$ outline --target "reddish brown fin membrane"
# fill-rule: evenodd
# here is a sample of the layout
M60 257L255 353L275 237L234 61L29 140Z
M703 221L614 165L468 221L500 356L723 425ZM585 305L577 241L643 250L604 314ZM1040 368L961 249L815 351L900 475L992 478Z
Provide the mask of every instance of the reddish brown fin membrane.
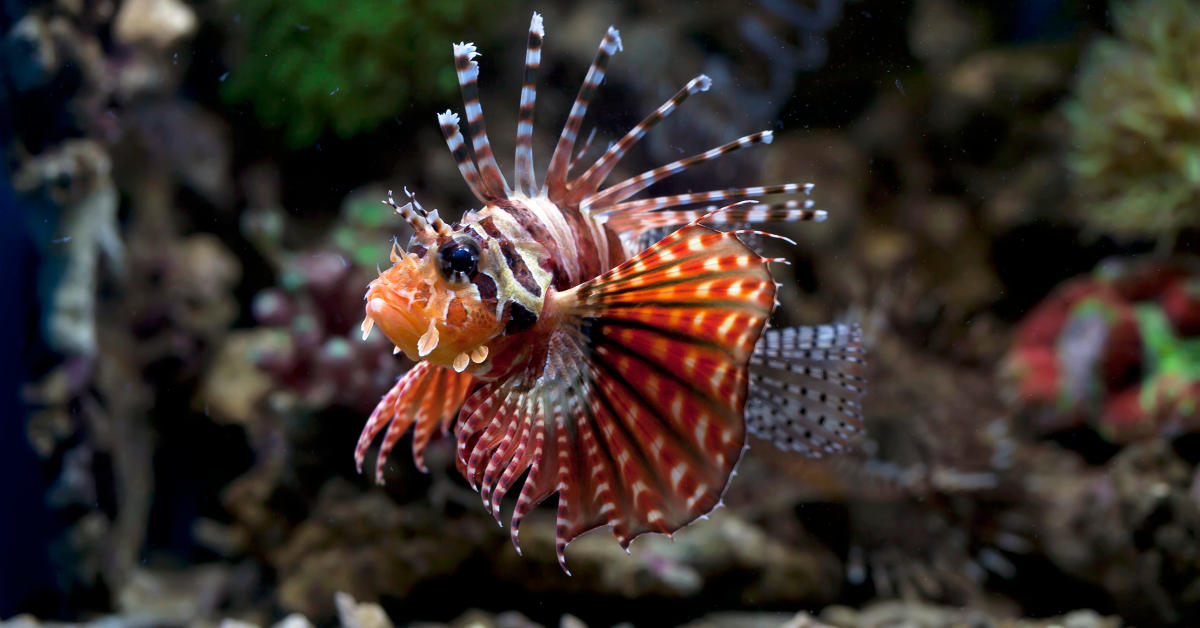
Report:
M552 305L566 321L528 372L483 387L464 407L458 435L459 463L469 481L479 486L488 508L497 516L500 499L524 470L530 470L513 516L514 543L521 518L536 504L555 492L559 494L557 545L560 562L567 543L590 529L609 524L623 547L642 532L672 533L717 507L745 444L743 413L749 386L748 365L774 303L775 286L764 260L732 236L693 223L610 272L556 297Z
M380 402L364 428L355 450L356 467L360 471L368 448L383 428L388 427L377 456L376 483L383 484L384 463L398 440L416 423L413 445L413 453L417 466L424 472L423 451L437 426L447 425L457 415L472 381L471 376L421 362L402 377Z
M861 375L864 368L861 332L856 325L827 325L768 330L756 348L750 363L751 383L749 400L746 406L747 426L752 435L770 440L782 449L813 456L844 451L848 442L863 431L861 400L865 383Z

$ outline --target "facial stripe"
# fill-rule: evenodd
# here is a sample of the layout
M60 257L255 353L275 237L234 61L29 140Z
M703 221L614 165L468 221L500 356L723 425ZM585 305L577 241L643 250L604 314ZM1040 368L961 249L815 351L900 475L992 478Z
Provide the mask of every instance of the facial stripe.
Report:
M497 242L504 257L505 262L517 282L528 292L536 297L542 297L542 288L534 278L529 268L512 242L507 239L499 239Z
M550 284L552 273L540 267L545 255L539 255L537 251L544 250L541 243L531 238L526 230L504 211L492 206L485 209L471 226L487 235L486 250L493 259L479 274L490 276L491 286L481 285L481 291L491 288L497 319L502 318L511 303L520 303L526 310L536 313L541 311L543 287Z
M495 305L497 298L497 288L495 280L484 271L480 271L472 280L479 292L480 298L482 302L488 305Z

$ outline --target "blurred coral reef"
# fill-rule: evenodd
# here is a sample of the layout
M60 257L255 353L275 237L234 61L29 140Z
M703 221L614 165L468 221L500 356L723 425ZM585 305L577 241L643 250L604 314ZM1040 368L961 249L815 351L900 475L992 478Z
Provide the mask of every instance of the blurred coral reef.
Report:
M696 620L674 625L680 628L939 628L951 626L984 626L1000 628L1122 628L1120 618L1102 616L1090 610L1081 610L1039 620L1019 620L978 610L966 610L917 602L885 602L876 603L859 610L842 606L830 606L817 617L807 612L715 612ZM241 628L257 628L263 625L246 618L205 619L212 613L211 603L216 599L200 597L200 604L189 604L187 600L170 597L170 593L185 593L181 582L147 582L145 592L163 596L156 601L142 600L130 604L126 614L109 616L87 624L43 623L31 616L21 615L0 624L4 628L78 628L103 625L118 628L134 628L142 626ZM337 624L341 628L393 628L395 624L379 604L358 601L348 593L338 591L329 604L335 607ZM545 624L536 622L516 611L493 613L470 610L448 623L419 622L408 625L414 628L545 628ZM313 628L314 624L303 614L291 613L270 628ZM555 625L559 628L588 628L589 624L571 614L563 614ZM189 580L201 597L213 590L200 583L205 578L196 577ZM633 622L621 622L612 628L632 626Z
M1068 162L1074 174L1077 191L1085 200L1080 215L1098 230L1125 235L1147 234L1172 237L1181 227L1196 227L1200 218L1200 72L1200 5L1193 0L1136 1L1112 3L1115 37L1102 38L1091 45L1081 61L1076 97L1066 104L1065 113L1072 129L1072 151Z
M657 0L590 3L367 1L352 3L198 0L57 0L3 5L3 97L14 131L8 170L38 262L23 399L29 410L24 429L48 485L41 499L63 528L48 553L58 578L49 594L0 601L5 626L359 628L593 626L856 628L969 626L1095 628L1182 626L1200 623L1200 308L1196 273L1200 9L1194 1L974 3L956 0L716 0L685 9ZM450 218L473 204L433 119L435 112L458 108L450 43L475 40L483 54L481 86L497 155L512 155L525 30L531 10L544 12L547 28L534 137L541 164L606 26L617 24L623 39L587 123L602 148L699 72L715 85L653 131L613 175L630 175L766 127L777 131L774 143L658 186L661 193L809 180L828 221L773 229L794 239L776 323L861 322L868 351L867 433L849 456L808 460L754 441L720 510L674 536L641 538L627 554L603 532L579 538L566 552L571 578L556 564L552 508L528 516L520 557L455 469L449 439L435 438L426 454L429 474L394 454L381 487L355 472L351 453L367 413L411 363L378 334L361 337L363 291L410 228L379 201L408 190Z

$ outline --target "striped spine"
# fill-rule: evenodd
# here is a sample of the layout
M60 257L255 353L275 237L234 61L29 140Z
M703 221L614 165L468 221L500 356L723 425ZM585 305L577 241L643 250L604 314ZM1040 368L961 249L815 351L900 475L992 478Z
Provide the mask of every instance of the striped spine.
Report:
M536 84L541 58L541 48L545 32L542 17L535 12L532 17L529 32L519 117L515 165L515 183L517 192L532 197L537 195L539 188L535 180L532 149L533 122L536 98Z
M743 137L737 140L694 156L654 169L615 185L593 196L584 199L582 205L595 209L605 208L638 193L647 187L670 176L710 161L734 151L761 143L770 143L774 137L770 130Z
M689 96L700 91L707 91L711 86L711 79L703 74L692 80L673 97L631 130L616 144L609 148L601 158L583 174L572 189L572 201L579 202L587 195L596 193L599 187L624 155L651 129L673 112Z
M474 44L454 44L455 65L462 94L464 99L468 128L472 138L472 144L485 187L493 197L508 198L510 190L495 160L486 132L478 90L478 64L473 59L478 55Z
M583 145L577 153L575 158L571 160L567 168L568 174L579 163L589 150L596 135L597 129L593 128L589 134Z
M635 234L654 229L677 226L704 219L704 223L710 225L748 224L771 222L791 222L806 221L823 222L828 216L824 210L807 209L806 205L807 201L789 201L780 203L756 205L751 207L730 209L720 213L711 214L720 207L714 206L693 210L671 210L648 213L615 215L607 223L614 231Z
M395 201L391 190L389 190L387 199L383 203L390 206L413 228L415 232L420 233L429 229L429 225L425 218L414 210L411 202L403 206L399 206Z
M493 199L484 186L479 172L467 149L459 128L459 115L448 110L438 115L438 122L451 152L460 172L476 198L485 204L489 204Z
M612 55L622 49L619 33L615 28L610 26L600 45L596 56L587 74L583 85L572 107L569 117L552 156L546 179L550 201L561 205L568 195L567 171L572 151L587 108L597 89L604 77L607 64Z
M809 193L813 186L812 184L787 184L775 186L764 186L668 196L618 203L608 211L612 213L632 213L657 210L678 206L704 202L733 201L756 198L777 194ZM811 208L813 201L807 200L803 202L804 209Z

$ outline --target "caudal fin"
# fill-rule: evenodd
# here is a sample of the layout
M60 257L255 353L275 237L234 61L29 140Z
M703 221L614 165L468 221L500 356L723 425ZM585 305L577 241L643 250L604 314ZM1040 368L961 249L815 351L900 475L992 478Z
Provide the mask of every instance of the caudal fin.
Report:
M849 441L863 432L862 400L865 382L861 374L865 368L860 329L856 326L840 324L767 330L750 360L751 383L749 400L746 407L747 426L751 434L771 441L781 448L813 456L844 451Z

